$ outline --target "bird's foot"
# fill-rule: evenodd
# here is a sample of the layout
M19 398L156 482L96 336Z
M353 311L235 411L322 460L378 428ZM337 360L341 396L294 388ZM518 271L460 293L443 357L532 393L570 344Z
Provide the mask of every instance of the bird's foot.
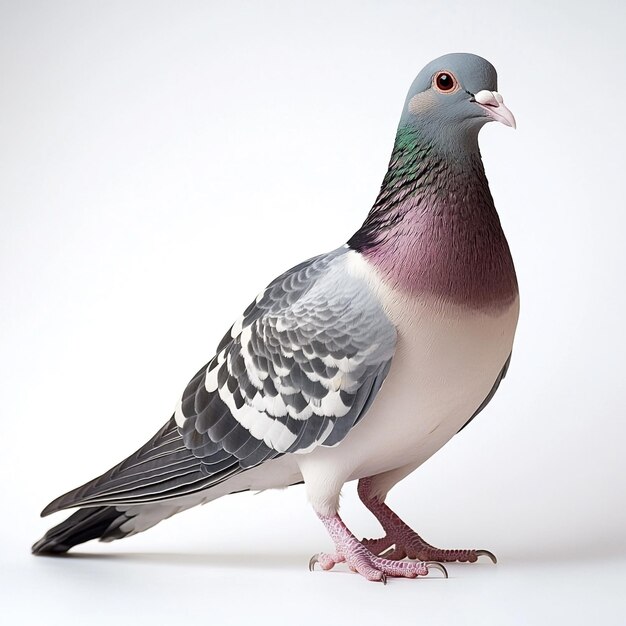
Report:
M312 557L308 566L312 571L317 563L325 570L331 570L336 563L346 562L351 570L360 574L370 581L378 581L386 583L387 576L413 578L428 575L430 568L439 569L447 579L447 572L442 564L433 562L409 561L402 562L375 555L353 536L337 515L326 517L320 516L330 533L335 543L336 552L332 554L322 553Z
M439 549L427 543L414 531L407 526L378 539L363 539L362 544L374 554L383 556L389 560L416 559L420 561L465 562L476 562L480 556L486 556L495 564L497 560L494 554L487 550L461 550Z
M358 486L359 497L367 507L377 518L387 533L385 537L377 539L363 539L363 545L377 555L382 556L390 560L415 559L422 561L465 562L475 562L481 556L486 556L494 563L498 562L495 555L488 550L447 550L436 548L425 541L378 497L374 493L372 476L360 479Z

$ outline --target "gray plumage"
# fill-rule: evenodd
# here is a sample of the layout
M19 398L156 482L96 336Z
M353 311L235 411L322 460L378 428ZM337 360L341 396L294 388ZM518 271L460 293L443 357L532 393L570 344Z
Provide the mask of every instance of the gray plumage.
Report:
M134 455L95 480L56 499L44 509L43 515L74 506L143 504L189 495L216 485L238 473L285 453L294 453L320 445L332 446L340 442L365 412L384 380L394 351L396 333L381 308L360 280L346 273L344 264L336 262L348 252L344 247L302 263L275 279L245 311L240 321L232 327L219 344L216 356L194 376L185 390L176 416Z
M479 128L493 118L513 127L515 122L498 92L494 66L474 55L452 54L433 61L416 78L406 99L390 163L379 195L363 225L343 247L301 263L272 281L224 336L211 360L193 377L182 394L173 416L145 445L105 474L52 501L42 515L73 507L83 507L33 545L34 554L57 554L90 539L112 540L138 533L185 509L229 493L306 483L308 499L333 536L339 560L345 559L373 581L400 569L370 553L349 533L337 514L340 488L346 481L367 478L367 494L381 502L390 488L428 458L481 411L492 398L508 368L518 312L517 282L513 263L485 177L477 141Z

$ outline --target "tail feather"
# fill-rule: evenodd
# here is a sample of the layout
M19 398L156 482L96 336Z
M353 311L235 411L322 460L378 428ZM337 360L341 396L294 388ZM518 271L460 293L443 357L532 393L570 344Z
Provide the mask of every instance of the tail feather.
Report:
M61 554L66 552L75 545L94 539L112 539L124 536L119 527L131 517L114 507L104 506L101 507L85 508L78 510L61 523L51 529L37 542L32 547L32 553L36 555L49 554Z
M34 554L62 554L78 544L94 539L109 541L141 532L180 511L228 492L228 488L208 492L242 471L237 458L221 448L199 458L185 445L175 421L172 417L148 442L132 455L99 477L57 498L42 511L42 516L69 508L82 507L62 522L48 531L31 549Z

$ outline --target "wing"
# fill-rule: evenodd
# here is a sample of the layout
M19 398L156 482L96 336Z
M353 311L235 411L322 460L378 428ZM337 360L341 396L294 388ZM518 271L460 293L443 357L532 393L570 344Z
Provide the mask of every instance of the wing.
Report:
M463 426L459 429L459 433L487 406L494 396L498 389L502 380L505 378L511 361L512 352L507 359L494 384L487 396L476 410Z
M175 498L209 488L234 475L286 453L306 453L318 446L336 446L365 414L387 374L395 348L396 332L366 281L349 272L349 249L341 248L295 267L273 281L253 302L222 340L214 358L196 374L185 390L172 419L140 450L104 475L52 502L43 513L79 505L130 505Z
M253 302L219 345L217 355L187 388L175 415L187 447L196 451L212 450L217 446L236 457L242 468L252 467L279 454L308 452L318 445L332 446L339 443L364 414L386 376L395 347L396 332L374 295L362 279L354 277L348 270L348 249L343 248L311 260L279 277Z

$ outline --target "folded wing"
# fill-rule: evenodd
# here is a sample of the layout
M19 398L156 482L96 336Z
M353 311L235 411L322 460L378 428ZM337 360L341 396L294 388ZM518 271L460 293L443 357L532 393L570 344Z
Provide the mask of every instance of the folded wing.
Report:
M222 340L214 358L196 374L185 390L172 419L141 449L104 475L52 502L43 513L76 506L129 505L175 498L212 487L230 477L286 453L306 453L320 445L335 446L365 414L388 372L396 341L395 330L368 285L349 271L349 250L344 248L309 260L278 277L255 300Z

